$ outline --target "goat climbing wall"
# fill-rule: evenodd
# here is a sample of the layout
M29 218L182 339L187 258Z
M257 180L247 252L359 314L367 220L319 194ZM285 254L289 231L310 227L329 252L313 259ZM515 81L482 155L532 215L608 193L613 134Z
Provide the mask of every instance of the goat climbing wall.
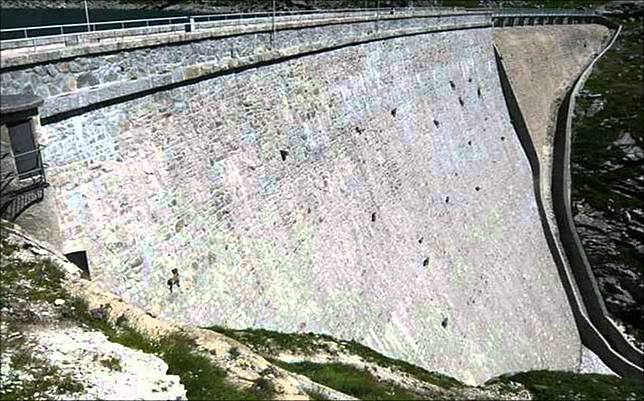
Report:
M94 281L157 315L200 326L259 327L284 331L311 331L356 340L383 353L475 384L507 371L576 368L581 344L539 221L529 165L509 121L494 62L491 28L407 36L346 47L217 77L98 109L47 125L47 160L66 251L87 250ZM182 276L181 288L171 295L165 283L175 266Z

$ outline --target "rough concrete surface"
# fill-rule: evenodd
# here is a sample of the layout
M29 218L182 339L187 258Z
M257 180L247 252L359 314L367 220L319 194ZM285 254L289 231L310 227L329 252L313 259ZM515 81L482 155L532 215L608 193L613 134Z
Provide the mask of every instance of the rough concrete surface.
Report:
M511 126L499 84L492 49L491 28L411 36L345 48L223 76L88 112L44 127L49 148L46 155L66 251L86 249L95 281L159 316L201 326L216 324L238 328L253 326L286 331L307 330L359 341L381 352L476 384L507 371L539 369L575 369L579 362L579 337L539 222L529 166ZM171 295L165 284L175 266L181 272L181 288Z
M501 55L518 102L523 114L538 155L542 171L542 189L544 194L550 194L552 144L558 107L569 88L596 54L600 52L610 38L610 29L601 25L561 25L557 26L533 26L494 29L494 42Z

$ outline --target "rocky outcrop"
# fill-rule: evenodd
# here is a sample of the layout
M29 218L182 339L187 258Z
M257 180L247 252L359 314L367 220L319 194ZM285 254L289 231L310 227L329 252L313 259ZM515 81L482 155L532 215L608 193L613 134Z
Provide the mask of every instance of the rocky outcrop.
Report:
M81 383L84 388L82 399L108 399L119 400L134 399L157 400L186 400L186 391L176 375L166 375L168 365L159 357L129 348L109 341L103 333L84 329L76 326L66 327L50 326L30 333L29 339L34 341L33 352L43 355L49 363L60 368L64 372L69 371L73 378Z
M0 341L2 374L0 374L0 395L4 399L128 399L186 400L186 391L176 375L167 375L168 366L157 356L134 350L112 342L100 331L92 330L62 316L62 310L66 303L63 296L64 290L59 286L61 277L44 260L52 261L61 267L70 280L79 280L79 270L26 237L18 231L2 226L2 295L0 299Z

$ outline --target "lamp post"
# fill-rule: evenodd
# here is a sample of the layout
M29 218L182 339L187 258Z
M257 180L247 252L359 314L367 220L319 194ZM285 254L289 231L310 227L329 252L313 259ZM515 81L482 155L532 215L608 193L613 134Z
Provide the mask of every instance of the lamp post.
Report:
M87 0L84 0L84 5L85 15L87 27L87 31L89 32L91 31L89 15Z

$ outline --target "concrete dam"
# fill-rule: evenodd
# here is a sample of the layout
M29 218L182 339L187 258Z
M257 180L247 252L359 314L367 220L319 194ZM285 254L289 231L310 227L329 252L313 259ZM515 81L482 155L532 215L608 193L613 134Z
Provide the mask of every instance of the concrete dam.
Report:
M559 104L576 79L611 40L611 30L590 20L578 25L494 27L491 13L416 11L379 15L355 13L258 21L252 24L198 23L183 31L159 28L133 35L99 32L31 40L25 47L3 48L1 72L3 94L32 92L43 98L37 136L44 149L49 186L45 200L17 219L68 254L84 252L94 281L154 315L191 325L315 332L359 342L385 354L475 384L506 372L542 369L576 370L582 349L580 315L571 304L571 293L579 289L564 280L546 230L556 226L549 195L552 146ZM502 89L494 46L504 63L538 156L542 178L535 178ZM170 294L166 282L173 268L180 271L182 287ZM540 208L535 179L547 202Z

